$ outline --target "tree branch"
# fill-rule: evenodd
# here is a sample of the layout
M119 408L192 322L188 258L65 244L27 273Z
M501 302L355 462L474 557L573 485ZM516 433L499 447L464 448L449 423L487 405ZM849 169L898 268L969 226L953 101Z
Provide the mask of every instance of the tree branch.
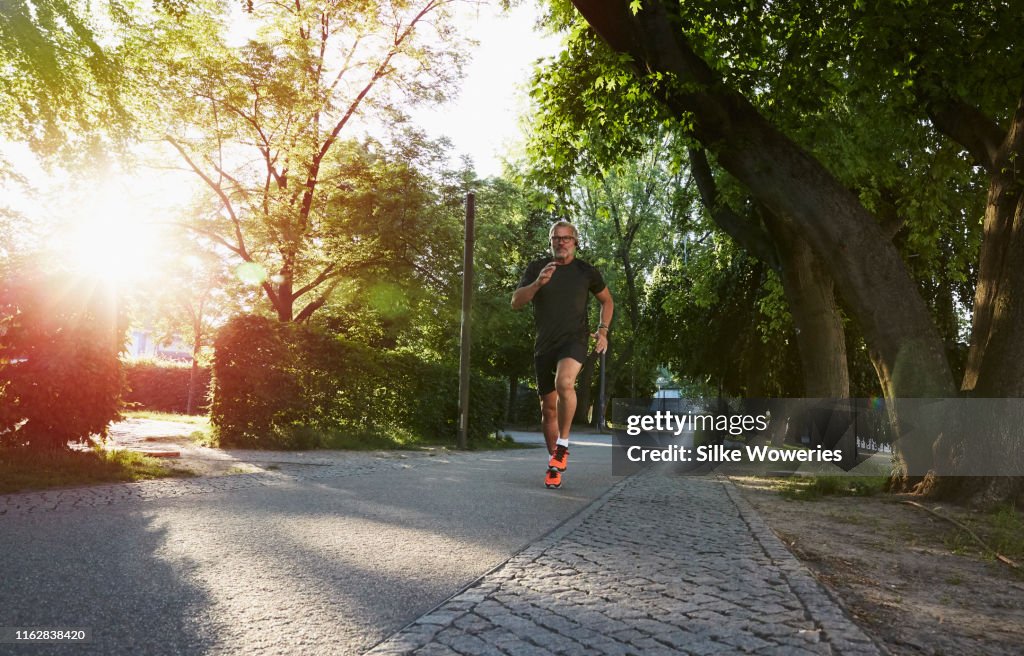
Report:
M924 99L925 110L934 127L940 132L965 148L978 164L990 172L994 172L999 152L1007 136L1006 132L977 108L960 98L949 95L941 97L934 95Z
M310 291L311 291L330 278L340 275L342 273L337 268L335 263L330 263L314 279L293 293L293 299L297 299Z
M762 227L740 216L719 198L717 186L712 173L704 150L695 148L688 149L693 177L697 185L702 202L715 223L751 255L764 262L777 272L782 271L777 253L769 235Z
M299 215L303 230L311 208L321 162L336 141L341 131L352 117L365 98L381 78L387 74L390 62L399 51L402 44L409 36L421 19L441 3L436 0L429 0L404 29L397 33L394 43L384 58L376 68L372 76L349 105L344 114L335 125L319 150L314 156L305 184Z
M165 139L177 150L196 174L217 194L228 213L233 224L237 243L237 249L232 249L246 260L250 261L241 230L239 219L228 196L217 182L213 181L209 176L196 165L182 145L170 135L166 135Z

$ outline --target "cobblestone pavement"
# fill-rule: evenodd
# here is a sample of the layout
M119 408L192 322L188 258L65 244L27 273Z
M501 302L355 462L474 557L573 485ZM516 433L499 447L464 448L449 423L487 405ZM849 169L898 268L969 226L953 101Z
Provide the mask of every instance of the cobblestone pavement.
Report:
M662 475L648 471L624 480L581 514L371 650L368 655L413 654L427 656L478 654L548 655L633 654L648 656L660 654L880 654L882 650L844 615L835 602L775 536L727 480L717 478Z
M34 513L55 512L144 500L238 490L256 487L278 485L294 481L365 475L379 472L451 462L455 459L470 459L481 456L475 453L439 452L381 452L377 453L317 452L312 456L306 453L278 453L236 450L232 452L238 464L258 463L269 470L256 473L237 474L180 479L171 478L93 486L0 495L0 517ZM275 459L268 468L267 458Z

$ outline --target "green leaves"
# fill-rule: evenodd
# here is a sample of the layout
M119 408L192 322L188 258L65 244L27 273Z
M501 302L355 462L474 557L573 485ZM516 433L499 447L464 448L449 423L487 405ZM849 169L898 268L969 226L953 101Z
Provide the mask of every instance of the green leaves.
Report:
M430 200L419 159L437 148L405 127L405 107L444 99L461 75L466 40L454 31L448 6L431 0L385 4L371 1L257 4L232 34L222 6L213 1L197 0L183 19L157 17L137 29L132 46L139 54L136 73L149 81L153 92L146 98L153 128L173 149L174 157L201 180L215 203L190 225L208 246L230 254L236 265L260 267L268 276L256 282L269 308L282 320L305 321L329 303L346 281L382 270L407 253L380 238L390 229L400 230ZM389 136L383 144L357 141L353 132L376 122ZM238 32L246 33L246 41L239 43Z
M65 274L39 271L26 267L20 270L6 270L0 286L0 444L30 447L37 450L65 448L69 442L87 441L105 435L108 424L119 416L122 375L119 354L123 347L126 327L124 315L112 290L95 280L77 279Z
M90 10L97 9L77 0L5 0L0 17L0 55L6 64L0 68L0 127L7 138L27 142L37 153L50 156L82 149L97 148L108 135L119 140L127 136L131 121L124 105L125 81L122 58L117 46L99 45L114 40L113 30L97 27L113 21L116 26L122 16L115 12L94 17Z

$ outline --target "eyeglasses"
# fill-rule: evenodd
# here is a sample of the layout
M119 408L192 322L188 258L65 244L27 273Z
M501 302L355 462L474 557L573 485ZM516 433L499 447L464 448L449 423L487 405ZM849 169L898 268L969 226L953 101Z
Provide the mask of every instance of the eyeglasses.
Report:
M576 237L570 236L551 236L551 242L556 243L566 243L574 241Z

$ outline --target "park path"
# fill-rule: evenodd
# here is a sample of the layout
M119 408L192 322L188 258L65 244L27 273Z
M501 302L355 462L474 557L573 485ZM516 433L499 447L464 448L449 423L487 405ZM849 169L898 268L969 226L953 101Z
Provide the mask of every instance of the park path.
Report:
M578 516L373 649L368 655L462 656L472 654L506 654L518 656L579 655L739 654L783 655L826 654L870 655L884 652L855 625L768 528L727 479L712 477L669 475L647 470L622 482Z

